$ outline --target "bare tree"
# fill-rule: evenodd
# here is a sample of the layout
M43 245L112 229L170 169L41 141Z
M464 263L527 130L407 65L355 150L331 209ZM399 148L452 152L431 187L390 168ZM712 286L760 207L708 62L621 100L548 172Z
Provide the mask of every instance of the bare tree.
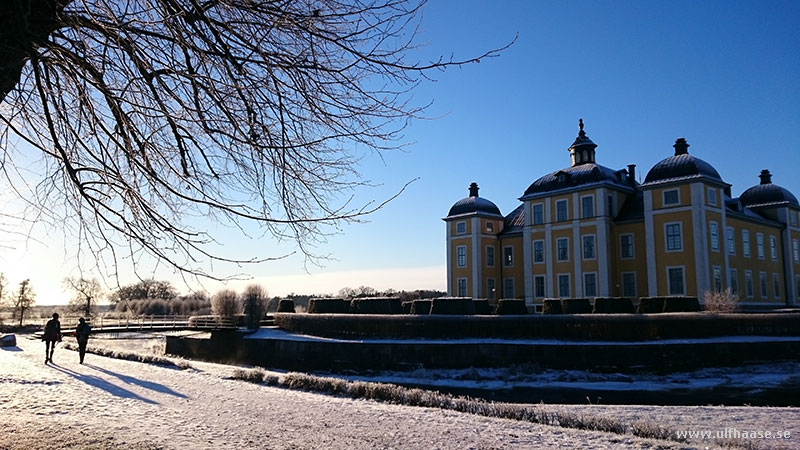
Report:
M69 311L80 313L86 318L90 318L95 314L97 304L103 297L103 289L99 281L95 279L89 280L82 278L67 277L64 281L64 285L74 293L73 298L69 300L68 307Z
M13 314L14 318L18 318L20 328L23 324L23 320L35 303L35 294L30 284L30 280L26 279L20 283L17 293L13 300Z
M265 317L267 310L269 300L267 292L261 285L251 284L246 287L242 295L242 304L248 328L258 328L262 319Z
M212 297L211 304L213 313L221 318L233 319L238 314L242 313L242 306L239 298L235 291L231 290L220 290Z
M0 326L3 322L3 318L2 314L5 310L7 306L6 300L7 294L8 281L4 273L0 272Z
M211 261L255 262L267 259L260 255L221 255L212 236L192 224L196 217L208 217L244 229L255 222L262 233L294 242L307 259L332 228L379 209L384 203L353 204L353 190L370 183L358 174L359 148L379 151L396 147L405 125L425 108L411 103L410 91L434 71L497 55L497 49L467 60L441 59L425 62L411 61L421 4L402 0L132 0L9 0L0 6L0 119L0 156L7 181L26 202L37 219L65 225L80 237L79 255L90 254L100 267L116 267L124 248L133 262L146 252L181 272L217 278L203 267ZM14 171L14 142L22 141L41 152L41 179L32 183Z

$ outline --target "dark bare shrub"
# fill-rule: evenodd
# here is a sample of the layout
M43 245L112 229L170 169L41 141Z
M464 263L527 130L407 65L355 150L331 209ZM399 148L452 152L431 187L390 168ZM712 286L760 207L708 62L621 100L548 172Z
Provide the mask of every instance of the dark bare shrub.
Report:
M714 313L734 313L739 311L739 298L737 294L732 293L731 289L728 288L721 292L715 292L705 291L703 294L703 306L706 311Z
M518 299L501 299L498 301L497 314L500 315L524 315L529 314L524 300Z
M258 328L262 319L266 316L268 300L267 291L260 285L253 284L247 286L244 291L241 299L245 317L246 326L251 329Z
M560 299L556 298L547 298L549 299L544 299L543 304L543 308L542 313L547 315L562 314L564 313Z
M215 315L219 316L222 319L235 323L236 315L240 314L242 310L242 307L238 296L234 290L223 290L216 293L212 298L212 309Z
M597 314L601 313L605 314L624 313L634 313L635 311L632 300L630 298L618 297L609 298L605 297L596 297L594 303L593 313Z

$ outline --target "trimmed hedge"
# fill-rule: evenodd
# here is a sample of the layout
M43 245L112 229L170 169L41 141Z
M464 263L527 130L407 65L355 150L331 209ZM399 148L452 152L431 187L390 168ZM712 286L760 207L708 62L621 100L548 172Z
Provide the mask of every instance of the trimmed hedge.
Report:
M663 312L664 306L664 297L643 297L639 299L639 303L636 311L638 315L639 314L650 314L659 313Z
M518 299L500 299L498 303L497 311L497 315L527 315L528 311L524 300Z
M620 297L596 297L594 303L593 313L598 314L618 314L622 313L627 314L635 313L633 302L630 298Z
M293 313L296 311L294 301L291 299L281 299L278 305L277 312L288 313Z
M543 300L543 305L542 314L548 315L565 314L562 307L561 300L557 298L548 298Z
M350 301L350 312L357 314L402 314L402 301L396 297L369 297L365 298L355 298Z
M412 309L413 301L406 301L401 303L403 314L412 314Z
M493 311L491 306L488 300L475 300L474 305L475 315L491 315Z
M592 306L590 300L587 298L573 298L571 299L562 299L562 308L564 314L590 314L592 311Z
M425 300L419 299L417 300L413 300L411 308L411 314L420 315L429 315L431 311L432 300Z
M348 300L336 298L313 298L309 300L308 309L308 313L325 314L346 314L350 312L350 303Z
M430 314L451 315L475 315L475 307L474 302L471 298L461 297L442 297L433 299L431 307Z
M698 299L695 297L673 296L664 298L664 307L663 312L697 312L701 310Z

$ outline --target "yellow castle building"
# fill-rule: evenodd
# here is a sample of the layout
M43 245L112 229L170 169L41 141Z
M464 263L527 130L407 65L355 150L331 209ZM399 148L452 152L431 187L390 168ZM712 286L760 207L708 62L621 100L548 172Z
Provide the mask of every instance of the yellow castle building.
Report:
M522 298L531 309L539 310L544 298L642 297L680 295L702 297L704 292L731 289L745 309L793 307L800 304L800 204L791 192L773 183L768 169L760 172L760 182L733 199L730 184L726 183L712 165L688 153L689 144L682 137L674 143L674 154L653 165L641 183L636 181L635 164L616 170L596 164L596 144L587 136L581 119L577 138L569 148L571 166L545 175L532 183L519 198L522 204L505 216L493 202L479 196L477 183L470 184L469 195L454 204L445 218L447 243L447 282L449 296L491 299Z

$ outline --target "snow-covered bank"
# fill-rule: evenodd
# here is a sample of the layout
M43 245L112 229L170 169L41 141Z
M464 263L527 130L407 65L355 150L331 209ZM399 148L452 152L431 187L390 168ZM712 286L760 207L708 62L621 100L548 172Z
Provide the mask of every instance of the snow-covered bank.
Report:
M89 355L85 366L77 364L77 354L59 348L55 355L56 367L43 365L43 343L21 338L18 351L0 349L0 413L4 418L4 431L0 436L0 449L59 448L163 448L168 449L223 448L348 448L585 448L702 448L711 441L698 442L691 446L602 433L570 430L507 420L482 417L431 408L406 407L285 390L226 379L235 370L230 366L192 362L193 369L183 371ZM800 422L800 410L795 408L671 408L638 407L587 407L590 414L624 414L633 421L637 417L655 417L659 424L681 428L749 427L759 429L777 429L797 426ZM779 443L785 448L799 448L791 440ZM553 405L559 409L586 408Z

